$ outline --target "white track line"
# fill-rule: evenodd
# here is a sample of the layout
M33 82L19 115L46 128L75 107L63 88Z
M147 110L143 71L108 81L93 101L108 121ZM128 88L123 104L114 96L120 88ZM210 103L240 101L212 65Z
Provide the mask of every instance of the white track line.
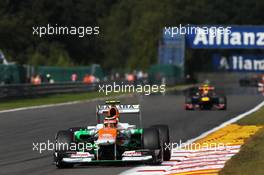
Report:
M68 105L84 103L96 101L103 100L105 100L109 98L122 98L129 96L131 94L123 94L125 95L115 96L113 97L113 96L98 98L88 100L84 100L68 102L63 103L51 104L35 106L25 107L11 109L5 110L0 111L0 114L5 113L15 112L19 111L28 110L39 109L53 107L64 106Z
M214 128L201 134L201 135L195 138L188 140L184 143L182 144L183 146L181 147L183 147L196 141L207 136L212 133L218 130L243 118L246 116L251 114L255 112L264 106L264 101L261 102L261 103L256 106L252 109L237 116L229 120ZM162 166L152 166L153 172L143 173L144 172L139 173L138 170L147 170L151 167L149 166L139 166L125 171L119 174L122 175L146 175L144 174L152 175L161 174L165 174L165 172L163 173L159 172L155 172L155 169L159 170L163 168L163 170L168 170L167 167ZM170 163L172 162L167 162ZM164 163L166 163L165 161ZM166 173L168 173L167 171Z
M261 102L261 103L256 106L252 109L244 113L240 114L237 116L229 120L214 128L201 134L201 135L195 138L189 140L184 143L183 145L187 145L193 143L195 141L205 137L214 132L220 129L241 119L248 115L249 115L255 112L260 109L260 108L264 106L264 101Z
M64 106L68 105L77 104L83 103L96 101L109 99L110 98L122 98L127 97L132 95L134 94L125 94L117 96L113 96L98 98L87 100L72 101L72 102L59 103L43 105L33 106L27 107L23 107L11 109L5 110L0 110L0 114L2 113L6 113L20 111L27 110L38 109L52 107ZM183 89L181 90L179 91L181 91L185 90ZM167 91L171 91L173 90L169 90Z

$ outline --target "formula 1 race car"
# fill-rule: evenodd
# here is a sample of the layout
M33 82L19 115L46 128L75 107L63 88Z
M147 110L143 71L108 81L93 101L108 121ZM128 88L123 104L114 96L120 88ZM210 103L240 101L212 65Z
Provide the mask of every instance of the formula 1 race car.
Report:
M160 164L163 160L167 161L170 160L171 152L168 147L170 142L168 125L155 125L148 128L136 127L137 126L126 123L121 123L120 120L124 120L124 116L122 114L128 115L129 114L137 114L137 115L141 124L140 105L130 105L120 104L116 101L107 101L106 104L100 105L97 106L96 110L97 122L99 123L93 126L69 128L68 130L62 130L57 133L55 138L56 148L54 154L54 162L58 168L68 168L72 167L76 164L81 164L122 162L137 162L149 164Z
M188 110L193 110L197 109L206 110L216 109L221 110L226 110L227 108L227 100L225 96L218 96L215 92L215 88L212 86L206 85L206 84L199 87L198 88L198 92L197 90L194 94L186 96L185 99L185 109Z

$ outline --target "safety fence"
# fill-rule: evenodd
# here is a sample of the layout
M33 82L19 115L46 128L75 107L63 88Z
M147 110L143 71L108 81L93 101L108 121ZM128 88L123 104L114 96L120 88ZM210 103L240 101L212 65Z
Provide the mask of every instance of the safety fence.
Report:
M67 67L45 66L20 65L13 64L7 65L1 65L0 63L0 83L3 84L15 84L28 83L32 80L31 79L37 76L41 77L43 83L44 82L48 82L52 80L53 82L60 83L73 81L71 76L75 75L75 77L76 81L83 81L84 77L88 75L92 75L95 77L99 79L103 79L104 75L103 71L100 65L94 64L87 66Z
M26 84L22 84L4 85L0 86L0 99L5 99L20 98L31 97L47 95L56 94L70 93L81 92L85 92L96 91L98 87L98 84L94 83L95 84L85 84L80 82L77 82L73 83L65 83L45 84L38 85Z

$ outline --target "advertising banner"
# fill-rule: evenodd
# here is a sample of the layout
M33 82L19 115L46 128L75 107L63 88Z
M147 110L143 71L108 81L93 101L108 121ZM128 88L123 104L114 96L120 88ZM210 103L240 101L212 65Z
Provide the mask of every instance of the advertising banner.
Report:
M196 28L195 32L188 33L186 36L186 41L187 47L191 48L204 49L211 49L209 48L216 49L264 49L264 26L220 26L195 26ZM223 33L223 29L225 29L224 31Z
M239 55L223 56L218 54L214 54L216 55L213 55L213 64L214 70L220 71L224 71L243 72L264 72L264 55Z
M183 69L184 69L185 53L185 37L184 35L176 34L172 37L168 36L165 31L164 33L163 31L163 40L160 42L159 47L158 58L159 56L159 64L168 64L177 66Z

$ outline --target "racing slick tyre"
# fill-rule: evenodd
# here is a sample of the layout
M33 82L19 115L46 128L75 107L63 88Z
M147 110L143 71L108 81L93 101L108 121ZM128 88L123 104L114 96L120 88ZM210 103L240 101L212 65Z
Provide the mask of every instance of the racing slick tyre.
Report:
M143 131L143 138L142 136L143 147L144 149L148 149L152 151L159 150L160 150L160 151L159 155L157 155L153 156L152 162L147 162L150 164L156 165L161 164L162 160L161 149L160 142L159 131L155 128L145 128Z
M192 110L194 109L187 106L192 105L193 101L192 102L192 97L185 97L185 110Z
M225 106L220 109L221 110L226 110L227 108L227 101L226 97L219 97L218 102L219 105L223 105Z
M169 145L170 143L169 128L167 125L154 125L150 127L155 128L159 131L160 140L162 149L163 156L163 160L165 161L169 161L171 157L171 151Z
M71 131L65 130L67 131L59 131L56 136L56 143L57 145L55 149L54 158L55 163L58 168L72 168L73 166L73 164L66 163L62 161L64 153L69 150L69 148L73 139L73 135Z

